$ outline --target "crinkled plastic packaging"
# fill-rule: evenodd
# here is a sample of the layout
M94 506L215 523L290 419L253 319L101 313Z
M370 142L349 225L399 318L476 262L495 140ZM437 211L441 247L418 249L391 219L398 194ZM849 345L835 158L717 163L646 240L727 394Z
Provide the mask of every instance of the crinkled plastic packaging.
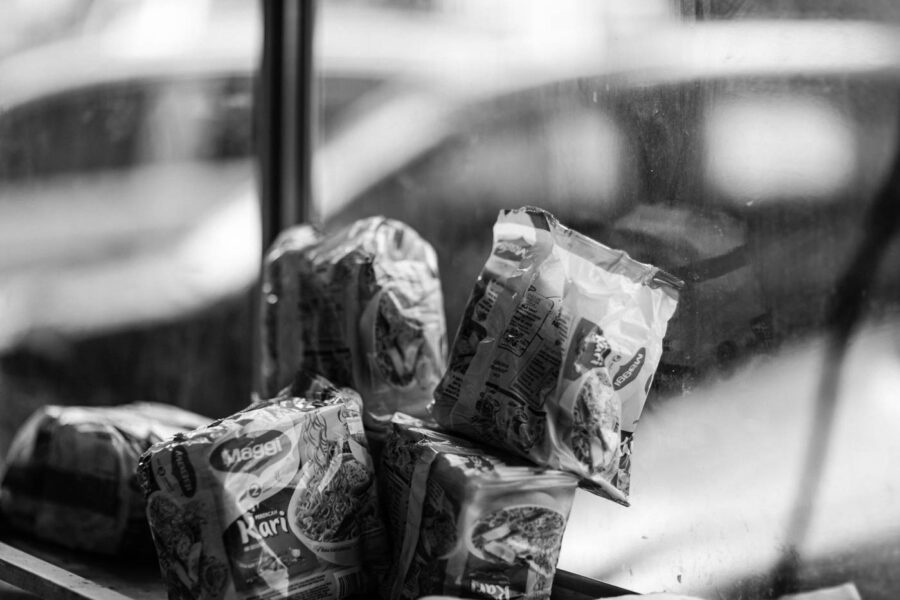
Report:
M176 434L207 424L211 419L169 405L150 403L133 403L109 407L45 406L36 411L19 429L10 447L0 485L0 509L11 526L30 535L75 549L122 556L132 554L152 554L152 546L147 529L144 498L136 479L136 468L141 454L152 445Z
M271 396L291 383L295 373L302 370L321 374L338 385L353 387L364 398L366 425L379 421L384 426L395 411L425 417L434 390L446 366L446 328L437 261L433 248L406 224L381 217L363 219L330 235L320 236L309 226L298 226L284 231L266 257L263 286L262 373L264 393Z
M514 458L505 460L459 438L419 426L415 421L395 420L382 457L379 485L393 544L392 585L385 595L392 599L411 599L430 594L479 598L534 599L549 598L563 536L578 480L569 473L539 468Z
M152 447L141 459L139 474L147 499L147 514L169 599L262 599L290 597L333 599L370 594L382 570L387 550L386 533L378 513L373 466L366 447L359 396L350 389L338 389L318 377L303 398L284 395L254 405L234 415Z
M451 349L448 369L436 390L432 414L439 424L460 434L515 453L544 466L568 471L580 476L584 488L627 505L632 438L660 359L667 323L676 308L681 282L664 272L565 227L542 209L529 207L501 212L495 225L492 251L478 279Z

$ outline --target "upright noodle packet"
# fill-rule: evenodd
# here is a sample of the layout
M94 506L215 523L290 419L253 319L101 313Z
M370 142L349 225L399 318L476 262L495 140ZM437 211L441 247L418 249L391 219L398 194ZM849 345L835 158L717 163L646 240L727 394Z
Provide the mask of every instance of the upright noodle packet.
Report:
M562 540L578 480L569 473L538 468L523 461L502 459L465 440L419 426L412 420L395 420L382 457L379 486L393 540L392 587L386 595L392 599L412 599L431 594L479 598L536 600L550 597Z
M171 405L138 402L116 406L71 406L49 405L36 410L16 433L0 476L0 511L10 526L29 535L75 549L120 556L153 554L152 545L147 528L144 498L136 479L136 470L141 454L154 444L175 435L209 423L210 419Z
M319 373L335 383L358 390L364 400L366 424L386 427L391 414L398 411L425 417L433 392L446 366L446 328L436 255L432 247L406 224L378 216L358 221L330 235L321 236L308 226L297 226L283 232L266 257L263 291L262 375L264 391L269 396L289 385L299 369Z
M147 514L169 599L264 599L289 597L327 599L371 596L384 569L387 550L386 533L378 513L373 466L367 450L360 412L361 402L357 394L319 379L306 398L283 395L254 405L227 418L154 446L140 460L139 475L147 500Z
M676 307L681 282L662 271L567 228L542 209L527 207L501 212L494 227L493 249L472 292L451 350L449 368L436 389L432 413L437 422L448 429L525 457L538 464L575 473L584 488L627 505L632 438L658 365L667 324Z

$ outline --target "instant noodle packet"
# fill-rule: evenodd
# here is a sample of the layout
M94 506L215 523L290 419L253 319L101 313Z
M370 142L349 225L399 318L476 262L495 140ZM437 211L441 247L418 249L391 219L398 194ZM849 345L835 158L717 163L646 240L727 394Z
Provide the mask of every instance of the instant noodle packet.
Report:
M424 417L446 363L446 328L436 256L432 247L406 224L382 217L364 218L330 235L321 235L309 226L296 226L283 232L266 257L263 280L262 374L264 392L270 396L288 385L299 370L319 373L336 384L357 389L364 401L366 425L386 429L391 415L398 411Z
M138 402L117 406L73 406L47 405L35 411L18 430L12 442L0 475L0 510L10 526L27 534L74 549L121 556L134 555L152 555L153 548L147 527L144 497L136 480L136 470L141 454L154 444L175 435L209 423L210 419L171 405L146 402Z
M561 471L541 469L518 459L503 459L457 437L418 426L417 422L398 415L384 450L379 475L380 491L393 540L392 586L386 596L392 599L411 599L430 594L481 598L528 599L549 598L562 540L577 485L577 477Z
M379 517L373 470L361 421L361 400L352 390L340 389L317 377L303 398L287 394L256 404L232 416L154 446L140 459L139 474L147 499L147 515L169 599L266 599L292 596L326 599L370 596L385 568L386 532Z
M580 477L584 488L627 505L632 438L658 365L667 324L676 308L681 282L666 273L561 225L552 215L535 207L501 211L494 227L493 249L473 289L451 350L448 370L436 389L431 413L440 425L459 434L517 454L543 466L572 472Z

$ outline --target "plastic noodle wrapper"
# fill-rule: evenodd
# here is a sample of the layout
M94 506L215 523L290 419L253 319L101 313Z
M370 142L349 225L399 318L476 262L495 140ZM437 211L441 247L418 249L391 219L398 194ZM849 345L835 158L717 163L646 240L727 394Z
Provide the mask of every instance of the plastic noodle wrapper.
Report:
M379 483L393 542L392 585L386 596L392 599L411 599L430 594L479 598L530 599L549 598L562 540L578 481L575 476L561 471L542 469L518 459L503 459L457 437L418 426L414 420L395 420L382 459Z
M388 551L386 533L378 512L373 467L365 442L359 394L317 378L304 398L283 395L253 405L236 414L153 447L141 458L139 474L147 499L147 514L169 599L264 599L289 597L327 599L368 597L383 574Z
M75 549L122 556L152 554L153 550L146 522L144 497L136 480L136 471L140 455L155 443L208 423L210 419L170 405L150 403L133 403L124 405L89 407L47 405L34 412L15 434L0 478L0 510L10 526L29 535Z
M664 272L565 227L542 209L529 207L501 212L495 225L492 251L474 287L451 350L448 369L436 390L432 415L444 428L528 458L538 464L578 474L584 488L627 505L632 438L660 359L667 323L676 308L681 282Z
M262 375L264 394L273 395L288 385L300 370L319 373L338 385L351 387L359 392L364 400L366 425L386 431L391 414L398 411L424 417L446 363L446 326L436 256L432 247L406 224L381 217L362 219L330 235L321 236L309 226L298 226L284 231L266 256L263 278Z

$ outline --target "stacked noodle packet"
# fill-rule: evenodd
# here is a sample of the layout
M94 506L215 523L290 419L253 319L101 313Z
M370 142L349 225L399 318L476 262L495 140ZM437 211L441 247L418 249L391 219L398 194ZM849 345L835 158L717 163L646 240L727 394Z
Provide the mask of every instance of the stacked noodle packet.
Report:
M566 227L544 210L529 207L501 212L494 227L493 248L470 297L450 353L449 367L436 389L431 414L446 429L525 458L538 465L570 472L580 477L582 487L624 504L628 503L632 438L662 353L662 344L668 322L676 308L681 282L656 267L642 263Z
M428 594L483 598L549 598L563 536L578 480L569 473L538 468L528 462L498 455L466 440L425 427L423 422L397 414L385 447L379 477L381 497L394 546L391 574L384 596L393 600L411 600Z

